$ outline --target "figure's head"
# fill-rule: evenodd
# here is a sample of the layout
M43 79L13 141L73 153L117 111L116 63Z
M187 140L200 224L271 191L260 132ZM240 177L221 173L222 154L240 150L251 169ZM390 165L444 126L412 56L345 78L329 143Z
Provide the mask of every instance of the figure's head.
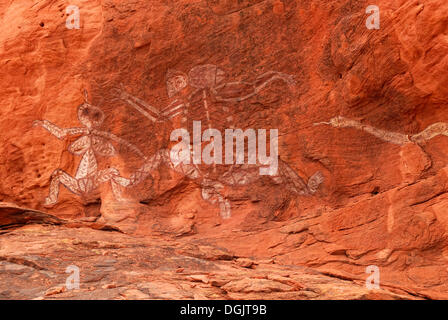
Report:
M172 70L168 70L166 77L167 91L168 96L171 98L187 86L188 82L188 78L187 75L179 71Z
M102 110L95 106L91 105L87 103L84 103L78 106L78 118L81 124L82 124L89 129L95 128L100 126L103 123L104 119L104 114Z
M85 102L78 106L78 118L81 124L90 129L98 127L103 123L104 119L104 115L103 111L99 108L88 103L87 100L87 93L88 92L84 91L84 96Z

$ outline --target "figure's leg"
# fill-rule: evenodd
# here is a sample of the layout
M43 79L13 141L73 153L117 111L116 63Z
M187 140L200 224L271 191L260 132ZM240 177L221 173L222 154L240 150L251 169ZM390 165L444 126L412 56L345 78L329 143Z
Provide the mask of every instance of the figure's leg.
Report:
M241 185L239 186L246 185L252 183L260 178L259 170L259 166L256 166L245 164L241 165L232 165L227 172L224 173L218 180L227 185L233 185L231 186Z
M80 191L78 181L74 178L62 170L58 169L53 172L51 178L49 194L46 198L44 204L46 206L50 206L54 205L57 201L59 192L59 184L63 184L68 190L75 194L79 195Z
M322 183L324 182L324 178L323 174L319 171L318 171L312 175L308 181L308 189L311 194L314 194Z
M144 164L134 173L130 176L129 180L129 184L126 186L133 186L139 184L149 176L151 171L155 170L159 165L162 157L159 150L155 155L154 155L150 158L146 160Z
M121 177L119 171L115 168L111 168L107 169L97 172L94 178L94 185L97 186L102 183L105 183L110 181L113 193L118 200L123 200L122 196L121 187L131 187L136 185L140 183L148 177L152 171L158 167L162 159L163 152L157 152L154 156L150 158L144 163L142 167L132 174L131 174L129 178Z
M130 185L130 180L126 178L121 177L118 170L115 168L107 168L109 169L102 170L96 173L94 180L95 181L94 185L96 187L103 183L109 182L110 181L113 193L116 199L120 201L123 200L122 194L120 186L126 187Z
M223 188L222 184L218 182L209 180L208 179L204 179L201 184L202 194L203 199L213 204L219 204L220 210L220 214L223 219L227 219L231 217L231 206L229 201L223 197L219 190Z
M184 175L189 178L193 180L198 179L201 175L201 173L199 169L196 165L192 164L182 164L182 163L175 167L175 171L182 173Z
M221 183L204 178L203 178L201 182L201 191L203 199L213 204L219 204L221 217L225 219L230 218L231 214L231 209L230 202L222 196L219 190L224 187ZM159 151L157 155L158 162L162 161L175 171L182 174L186 177L190 179L195 180L201 178L202 174L200 170L196 165L192 164L186 164L182 163L175 165L171 162L169 150L164 150Z
M190 150L190 164L188 164L181 162L180 163L176 165L171 161L170 152L169 150L164 149L159 151L159 152L160 161L162 161L168 166L176 172L177 172L185 176L190 179L194 180L199 178L203 175L202 174L198 166L192 163L192 155Z
M117 199L122 199L121 192L121 187L129 187L134 186L140 183L147 178L151 171L152 171L158 167L161 161L162 157L161 152L157 152L154 156L150 158L144 163L142 167L135 172L128 178L122 177L119 172L116 168L111 168L103 170L97 173L95 180L97 185L110 181L113 192Z
M222 199L218 200L220 208L220 214L223 219L229 219L231 216L231 207L230 203L227 199L223 198L220 198Z
M284 183L290 190L299 195L311 195L315 193L324 180L323 174L319 171L315 172L309 179L306 185L304 181L289 165L284 162L280 160L279 163L279 175L271 177L276 183Z

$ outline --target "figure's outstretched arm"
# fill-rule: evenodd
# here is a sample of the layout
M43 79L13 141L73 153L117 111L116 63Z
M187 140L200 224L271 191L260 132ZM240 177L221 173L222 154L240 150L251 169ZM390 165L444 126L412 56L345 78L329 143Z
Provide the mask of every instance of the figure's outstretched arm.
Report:
M162 112L162 116L168 119L171 119L181 114L185 114L187 106L180 100L176 99L161 111Z
M293 76L291 75L275 71L269 71L257 77L255 81L255 87L257 92L264 88L267 85L272 82L276 80L281 80L285 82L287 84L291 86L295 85L296 83Z
M116 90L120 93L120 98L125 101L131 106L134 108L147 118L153 122L156 122L160 115L160 112L154 107L148 104L144 101L128 93L122 88Z
M290 86L294 85L296 83L293 76L286 74L274 71L270 71L258 76L254 82L244 82L242 81L226 83L220 85L212 89L217 101L226 102L238 102L246 100L256 95L270 83L276 80L281 80Z
M40 126L55 136L59 139L63 139L64 138L68 135L77 135L84 134L88 133L87 129L75 127L76 128L61 128L47 120L36 120L33 122L33 126Z
M251 83L243 82L229 82L216 87L211 89L217 101L222 102L240 102L248 99L256 95L257 93L255 86Z

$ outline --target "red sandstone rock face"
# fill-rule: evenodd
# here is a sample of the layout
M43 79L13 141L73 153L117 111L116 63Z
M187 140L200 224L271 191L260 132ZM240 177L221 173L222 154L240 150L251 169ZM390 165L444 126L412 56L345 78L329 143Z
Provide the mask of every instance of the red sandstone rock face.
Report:
M173 236L191 254L188 244L204 243L214 248L224 248L238 258L274 259L277 265L309 266L327 275L353 281L352 285L365 281L369 264L379 266L382 288L419 297L446 298L447 284L448 132L448 55L448 4L441 0L377 0L381 19L380 30L365 28L367 2L270 0L224 1L128 2L109 0L105 1L71 1L80 8L80 29L66 29L65 1L25 1L0 4L0 16L3 27L0 37L1 89L0 200L33 209L1 208L1 225L10 227L32 222L57 225L50 228L80 227L85 237L101 238L101 232L83 228L126 231L129 241L167 241L169 247ZM202 129L215 128L223 132L227 128L279 129L279 173L273 177L259 175L259 166L206 165L174 167L169 158L171 131L183 127L192 133L193 121L202 121ZM215 279L230 297L252 298L267 291L285 293L274 297L294 298L301 287L270 278L252 282L251 268L238 278ZM121 297L138 297L137 287L120 293ZM176 290L167 290L165 298L179 298L179 283ZM11 262L12 247L1 253L1 259ZM365 297L382 298L362 293L344 298ZM17 237L27 237L17 228ZM12 246L14 242L5 238L4 243ZM71 264L69 253L63 263ZM82 261L82 251L76 259Z

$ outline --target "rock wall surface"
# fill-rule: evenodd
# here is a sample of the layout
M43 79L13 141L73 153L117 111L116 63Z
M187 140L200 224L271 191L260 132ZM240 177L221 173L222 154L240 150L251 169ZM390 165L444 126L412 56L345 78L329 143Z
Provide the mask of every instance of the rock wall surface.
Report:
M447 298L448 286L448 110L448 2L441 0L375 0L380 12L380 29L366 28L368 1L324 0L219 0L139 1L98 0L92 1L1 1L0 6L0 80L0 201L14 203L0 207L0 220L6 236L11 228L38 221L57 229L76 226L98 238L104 230L118 230L130 237L127 241L175 241L181 246L205 244L230 251L236 258L271 259L276 265L309 267L325 275L355 283L366 281L366 267L373 264L380 269L382 288L421 298ZM278 129L278 172L271 176L258 174L264 164L174 164L169 154L175 144L169 137L174 129L185 128L193 136L194 121L201 121L202 130L213 128L223 133L225 129ZM249 297L243 277L226 286L228 292L238 292ZM5 238L0 260L11 261L13 242ZM66 22L74 23L69 4L79 7L80 28L68 28ZM382 298L364 293L352 297ZM342 298L336 293L325 298ZM169 250L161 250L167 255L176 254Z

